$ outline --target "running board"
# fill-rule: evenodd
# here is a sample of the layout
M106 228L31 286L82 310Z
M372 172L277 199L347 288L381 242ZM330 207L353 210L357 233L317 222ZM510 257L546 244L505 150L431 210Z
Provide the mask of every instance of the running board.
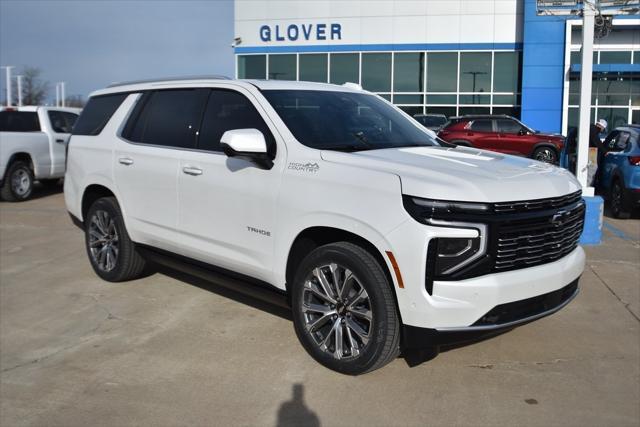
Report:
M267 283L248 277L231 277L232 272L227 272L217 267L213 266L175 254L170 253L145 246L138 246L137 248L145 258L160 265L206 281L245 296L263 301L288 310L290 309L286 292L279 289Z

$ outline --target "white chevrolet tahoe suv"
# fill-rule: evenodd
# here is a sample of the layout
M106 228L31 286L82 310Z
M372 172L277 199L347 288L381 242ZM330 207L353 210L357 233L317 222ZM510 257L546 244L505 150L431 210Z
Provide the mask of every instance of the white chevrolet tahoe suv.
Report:
M432 138L420 124L384 99L355 87L299 82L203 79L127 83L93 93L71 136L65 185L65 202L74 222L84 228L88 258L99 277L114 282L134 279L143 275L150 260L219 278L220 283L240 287L258 284L278 289L289 298L296 334L307 352L320 363L342 373L358 374L377 369L398 356L399 352L508 329L558 311L576 296L586 257L578 242L583 227L585 207L578 182L566 170L531 160L462 147L446 147Z
M57 183L65 174L65 166L66 144L69 138L71 130L81 110L72 108L26 106L28 107L4 107L0 109L0 195L3 200L10 201L21 201L26 200L31 196L35 179L46 185Z

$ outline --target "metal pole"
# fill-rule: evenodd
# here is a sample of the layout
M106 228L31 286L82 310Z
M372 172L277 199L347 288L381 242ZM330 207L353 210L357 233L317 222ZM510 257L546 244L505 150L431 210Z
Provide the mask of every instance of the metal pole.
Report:
M12 105L12 97L11 76L11 69L15 67L13 66L4 66L0 67L6 69L6 97L7 107L13 106Z
M17 78L17 89L18 105L19 107L23 106L22 87L22 81L23 77L22 75L18 75Z
M61 82L61 106L64 107L65 107L66 102L65 100L66 96L65 89L65 82Z
M56 101L55 106L58 107L60 106L60 84L58 83L56 83Z
M592 77L593 59L594 24L595 10L592 4L585 2L583 10L582 43L581 82L580 98L579 121L579 137L577 151L577 161L576 176L583 189L583 194L587 196L594 196L594 189L588 186L587 178L588 173L589 138L591 122L590 116L591 110Z

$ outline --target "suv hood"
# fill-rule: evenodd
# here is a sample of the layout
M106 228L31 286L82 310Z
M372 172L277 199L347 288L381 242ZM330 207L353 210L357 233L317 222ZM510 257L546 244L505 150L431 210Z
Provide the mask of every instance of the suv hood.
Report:
M321 156L325 161L392 173L399 176L401 180L403 194L432 199L456 201L499 202L540 199L560 196L580 190L579 182L566 170L547 164L528 159L464 147L449 148L439 147L410 147L345 153L332 151L322 151Z

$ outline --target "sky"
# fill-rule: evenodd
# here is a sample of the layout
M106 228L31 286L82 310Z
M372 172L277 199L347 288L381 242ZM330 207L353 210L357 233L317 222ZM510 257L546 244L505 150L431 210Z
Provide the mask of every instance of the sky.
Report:
M174 76L220 74L234 77L233 37L233 0L56 0L0 0L0 65L15 65L14 77L22 66L34 66L42 69L42 77L50 82L49 100L55 99L55 82L66 81L66 96L75 95L88 96L90 92L102 88L114 82ZM0 72L0 99L5 100L5 69Z

